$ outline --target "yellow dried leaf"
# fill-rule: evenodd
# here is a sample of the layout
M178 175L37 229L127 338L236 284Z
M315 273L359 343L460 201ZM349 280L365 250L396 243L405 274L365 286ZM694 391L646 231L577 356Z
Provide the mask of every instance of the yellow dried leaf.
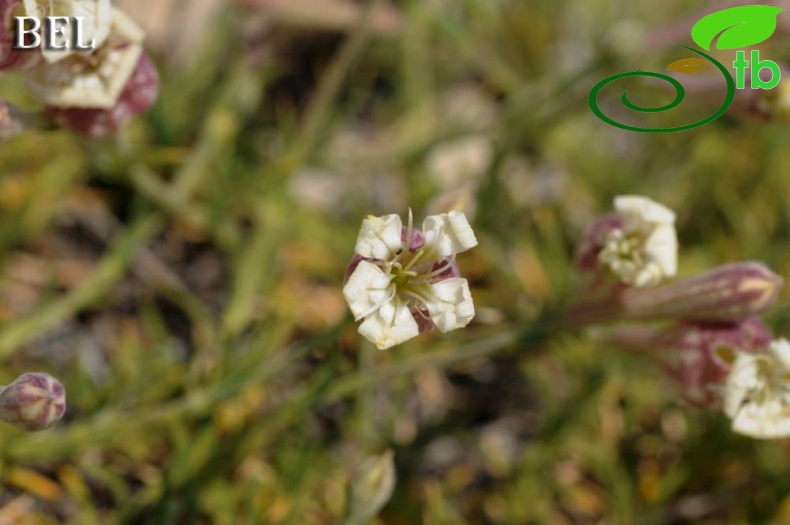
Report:
M708 64L705 60L698 58L686 58L671 63L666 69L669 71L673 71L685 74L694 74L702 71L708 68Z
M60 486L49 478L33 470L22 467L9 467L5 476L6 482L27 492L49 501L59 501L63 496L63 492Z

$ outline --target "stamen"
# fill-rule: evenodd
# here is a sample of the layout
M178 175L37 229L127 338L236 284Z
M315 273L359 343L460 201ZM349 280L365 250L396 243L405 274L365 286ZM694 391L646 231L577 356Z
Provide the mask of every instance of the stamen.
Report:
M406 250L411 251L410 249L412 244L413 228L413 215L410 207L408 210L408 223L406 241Z
M448 270L455 261L455 257L454 255L447 259L446 263L442 265L438 268L428 273L419 275L422 281L428 281L433 278Z
M421 285L414 286L413 285L401 290L401 294L412 296L421 302L426 304L430 303L434 303L438 301L438 297L433 292L429 286Z
M416 252L415 253L411 260L410 259L402 271L409 271L416 263L418 261L425 255L425 246Z
M413 290L401 290L401 295L409 298L410 299L417 301L419 303L424 303L424 299L420 294Z
M381 307L389 302L394 300L396 296L396 287L391 285L388 289L388 295L367 310L355 317L355 322L368 316L374 312L380 309Z

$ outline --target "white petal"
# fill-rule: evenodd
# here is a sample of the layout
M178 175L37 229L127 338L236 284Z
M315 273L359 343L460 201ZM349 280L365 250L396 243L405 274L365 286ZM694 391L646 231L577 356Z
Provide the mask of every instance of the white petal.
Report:
M614 201L614 206L619 215L623 217L627 231L635 229L641 229L642 224L662 225L660 224L673 225L675 220L675 213L667 207L648 198L640 196L617 196Z
M664 277L670 277L675 275L677 270L677 255L678 249L676 233L674 226L664 224L656 227L646 240L644 248L645 253L649 260L658 266Z
M74 107L107 109L114 106L119 96L135 69L143 50L139 29L134 22L119 10L113 9L113 19L110 36L104 45L104 49L85 58L79 54L73 54L69 59L52 64L45 64L29 72L26 77L27 87L39 98L49 105L60 107ZM98 60L98 64L91 64L85 60Z
M618 236L615 231L607 235L607 247L601 253L601 261L609 266L616 275L626 284L638 287L658 285L664 278L674 276L677 270L677 238L674 225L675 215L673 211L658 203L647 198L638 196L620 196L615 199L615 209L623 219L623 232ZM635 241L639 243L628 245Z
M748 400L749 393L753 390L758 389L764 380L760 376L760 367L759 360L756 356L740 353L736 357L736 359L727 378L724 393L724 409L725 413L728 417L733 418Z
M388 260L402 248L402 221L396 213L379 217L370 216L363 221L356 243L355 252L364 257L381 260Z
M112 20L112 6L110 0L22 0L27 15L43 19L48 16L82 17L82 43L86 44L95 39L96 48L102 45L108 37ZM50 63L54 63L76 53L91 52L74 50L73 43L69 43L67 49L59 50L42 47L41 51L45 60ZM55 45L59 47L64 43L65 39L71 39L73 29L69 26L65 26L65 36L56 40Z
M451 278L432 284L430 287L436 301L426 303L431 319L442 333L466 326L475 315L474 307L467 280L462 278Z
M352 312L357 320L368 313L378 304L382 303L390 295L391 279L383 270L374 264L367 261L361 261L349 278L342 291L345 298Z
M365 318L358 330L360 334L373 343L378 349L383 350L411 339L419 334L419 328L410 311L399 299L395 298L392 302L386 303L382 308Z
M426 218L423 224L423 234L427 245L432 246L441 257L447 257L467 250L477 245L478 242L466 217L462 212L452 211L448 213L430 216Z
M778 399L772 399L762 404L748 403L733 417L732 429L737 432L755 438L780 438L790 436L790 412L787 406Z
M786 379L782 364L772 352L767 354L739 354L727 379L724 394L724 411L732 420L733 431L755 438L776 438L790 436L790 398L787 393Z
M770 349L771 353L786 371L790 371L790 341L782 337L771 342Z

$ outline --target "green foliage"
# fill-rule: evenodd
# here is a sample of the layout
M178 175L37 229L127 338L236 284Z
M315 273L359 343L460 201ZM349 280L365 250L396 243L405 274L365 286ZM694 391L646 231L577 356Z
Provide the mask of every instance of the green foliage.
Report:
M129 524L335 524L348 512L348 489L362 460L391 449L398 480L391 498L372 524L772 524L790 521L790 449L784 441L755 441L732 434L725 416L680 406L652 364L594 342L587 334L546 329L556 313L574 294L573 244L592 217L609 211L615 194L642 193L678 211L682 275L740 259L765 260L779 275L790 275L787 126L738 118L734 113L692 131L647 136L610 127L592 114L585 99L592 85L610 74L634 69L628 58L612 54L612 28L629 17L648 25L689 15L687 3L522 0L404 1L392 5L384 22L371 15L368 30L329 11L274 17L270 31L238 37L251 13L228 3L184 62L172 62L161 48L163 93L155 108L115 140L87 144L62 132L26 134L0 146L0 350L6 380L28 370L46 370L67 385L69 407L65 422L53 430L31 435L0 427L0 516L14 523ZM405 213L409 205L420 218L439 198L455 202L465 196L477 209L473 224L481 245L458 258L479 312L471 327L442 336L431 332L386 352L374 351L359 335L339 292L361 220L366 214ZM789 334L786 292L767 320L778 334ZM669 42L637 60L677 59ZM5 86L9 97L24 98L23 86Z

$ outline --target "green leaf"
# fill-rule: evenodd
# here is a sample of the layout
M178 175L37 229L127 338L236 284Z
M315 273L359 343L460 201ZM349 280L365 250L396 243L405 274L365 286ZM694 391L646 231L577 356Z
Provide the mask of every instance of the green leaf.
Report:
M785 10L774 6L762 5L749 5L725 9L705 16L694 25L691 31L691 36L695 43L705 50L709 51L715 37L721 34L716 44L717 49L732 49L759 44L769 38L776 29L778 14Z
M684 59L681 59L671 63L667 66L666 70L686 74L695 74L708 68L707 62L698 58L688 58Z

